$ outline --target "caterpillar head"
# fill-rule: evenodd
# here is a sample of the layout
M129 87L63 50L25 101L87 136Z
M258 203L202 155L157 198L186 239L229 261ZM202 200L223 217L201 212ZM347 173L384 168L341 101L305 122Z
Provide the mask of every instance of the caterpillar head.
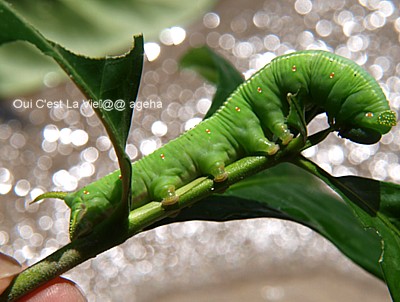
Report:
M364 112L357 115L349 122L344 126L339 127L339 135L344 138L346 138L354 142L362 144L373 144L379 141L382 135L390 131L391 127L396 125L396 113L390 110L383 110L377 114L372 112Z

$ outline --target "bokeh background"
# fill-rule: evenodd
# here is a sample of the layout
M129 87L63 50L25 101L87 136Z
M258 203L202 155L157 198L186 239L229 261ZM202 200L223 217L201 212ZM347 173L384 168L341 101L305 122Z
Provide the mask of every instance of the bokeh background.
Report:
M73 42L80 30L57 37L56 26L50 28L42 19L36 20L34 16L71 16L50 6L17 7L33 23L55 40L78 52L95 55L123 52L129 47L132 34L145 30L146 57L138 102L152 101L157 105L151 108L136 108L127 151L133 161L148 154L200 121L210 105L215 89L191 71L179 69L179 59L189 48L206 44L229 60L247 77L278 55L300 49L325 49L352 59L365 68L378 80L395 111L400 107L400 24L399 3L395 1L365 0L333 0L233 1L223 0L215 2L190 1L193 11L186 7L186 13L171 9L166 14L177 18L154 18L160 21L159 28L146 31L153 24L144 16L138 26L98 24L99 28L107 28L90 41ZM223 223L193 221L165 226L141 234L68 272L65 276L77 282L90 301L331 301L391 301L385 285L349 261L333 245L311 230L295 223L274 219L255 219ZM53 65L40 66L34 59L29 72L0 65L1 90L0 121L0 250L27 265L35 263L68 242L69 210L62 202L50 201L29 205L30 201L40 193L50 190L72 191L117 169L116 156L102 126L90 107L68 108L67 104L82 103L83 97L71 81L64 82L64 78ZM304 153L333 175L357 175L399 183L400 179L399 151L400 147L400 134L397 126L376 145L364 146L345 141L332 134L321 144L308 150ZM112 14L115 22L131 17L128 7L123 15L110 6L94 12L87 22ZM28 104L39 99L64 103L61 108L17 108L19 103ZM320 116L310 126L310 133L326 125L325 116ZM120 45L112 30L125 36ZM0 56L23 46L11 46L10 50L0 50ZM157 8L163 7L163 1L149 1ZM96 42L103 45L99 51ZM21 88L16 81L25 83Z

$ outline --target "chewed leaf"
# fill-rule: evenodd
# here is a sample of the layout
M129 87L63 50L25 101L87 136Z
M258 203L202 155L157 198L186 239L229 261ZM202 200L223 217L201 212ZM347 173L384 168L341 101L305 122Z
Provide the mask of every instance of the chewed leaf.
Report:
M126 142L130 128L133 110L138 91L143 62L143 39L141 35L134 37L134 47L123 56L94 59L72 53L61 46L47 39L36 29L25 20L6 2L0 1L0 44L18 41L25 41L34 45L43 53L53 58L65 71L91 102L96 104L93 108L106 128L114 147L120 164L124 190L123 200L127 206L129 200L131 177L131 170L129 157L125 153Z
M132 33L143 32L148 41L153 41L158 37L161 30L169 28L178 24L183 25L190 23L211 8L215 0L197 0L195 5L187 1L182 0L166 1L150 1L115 1L111 4L107 1L87 1L7 0L15 9L46 36L76 53L83 53L93 56L101 56L125 49L130 46ZM16 95L26 95L43 86L43 79L47 73L63 81L67 79L54 63L39 54L30 48L24 47L23 43L9 45L0 51L0 97L12 97ZM112 13L109 12L112 5Z
M400 277L400 259L399 255L400 245L400 225L399 221L400 213L400 208L399 204L400 196L400 185L371 179L352 176L338 177L334 177L329 174L312 162L304 158L300 158L296 164L320 178L341 196L351 208L356 216L361 221L365 228L371 228L375 230L381 238L381 249L382 247L380 262L385 279L389 287L391 294L395 301L400 297L400 289L398 285Z

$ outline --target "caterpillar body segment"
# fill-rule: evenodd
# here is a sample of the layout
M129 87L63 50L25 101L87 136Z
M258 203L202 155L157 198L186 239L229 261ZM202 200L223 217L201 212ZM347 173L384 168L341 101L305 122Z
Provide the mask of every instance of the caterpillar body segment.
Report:
M389 107L387 100L378 84L370 75L354 62L325 51L301 51L276 58L237 88L218 111L211 117L151 154L133 163L132 186L132 208L138 207L152 200L160 201L167 206L180 201L175 191L198 177L208 175L218 182L225 181L228 177L224 167L246 156L258 154L272 156L279 150L280 146L288 144L294 136L287 124L287 117L291 106L289 102L293 97L314 112L326 112L330 124L341 136L357 143L368 144L375 143L396 124L396 115ZM121 201L121 183L118 170L75 192L71 193L63 198L71 209L70 239L83 236L91 231L94 226L111 215L115 206Z

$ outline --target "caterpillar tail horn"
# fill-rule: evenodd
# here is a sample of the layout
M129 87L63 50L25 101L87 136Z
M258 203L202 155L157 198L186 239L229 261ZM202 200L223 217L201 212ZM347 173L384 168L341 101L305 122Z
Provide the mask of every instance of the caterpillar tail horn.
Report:
M38 196L31 202L29 203L31 204L35 203L41 200L49 198L55 198L63 200L65 200L65 196L69 193L65 192L59 191L53 191L51 192L47 192L42 194Z

